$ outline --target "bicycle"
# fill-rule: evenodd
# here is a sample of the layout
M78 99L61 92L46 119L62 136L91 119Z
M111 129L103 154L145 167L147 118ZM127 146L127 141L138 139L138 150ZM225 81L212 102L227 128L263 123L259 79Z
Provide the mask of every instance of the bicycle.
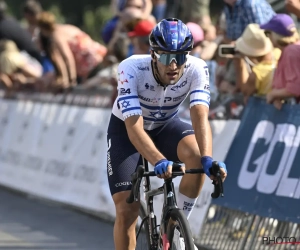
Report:
M143 227L146 239L146 246L139 246L143 248L138 248L138 244L136 249L159 250L177 250L174 243L174 234L182 237L185 245L185 249L190 250L194 249L194 243L188 221L182 210L177 207L176 197L174 189L173 178L187 174L204 174L204 169L194 169L186 170L184 174L181 170L181 165L177 163L173 163L172 178L166 179L165 178L163 186L156 189L151 190L150 177L156 176L154 171L149 171L147 160L143 158L143 165L138 166L136 171L131 175L132 187L130 195L127 199L127 203L132 203L135 201L140 201L141 207L140 205L139 216L142 220L136 235L137 242L142 229ZM214 191L211 195L212 198L224 197L223 190L223 184L220 175L220 168L215 160L210 171L211 174L217 177L217 182L213 180ZM153 199L155 196L164 194L164 201L163 205L160 225L157 225L156 215L154 214L153 203ZM142 178L145 178L144 183L144 192L146 204L140 200L140 187Z

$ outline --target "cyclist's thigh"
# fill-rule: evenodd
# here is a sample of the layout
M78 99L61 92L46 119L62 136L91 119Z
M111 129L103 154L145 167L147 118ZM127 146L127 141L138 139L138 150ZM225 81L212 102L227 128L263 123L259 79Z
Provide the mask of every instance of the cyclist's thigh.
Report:
M180 141L185 137L189 135L194 134L194 130L191 124L184 122L177 117L175 117L163 127L160 131L155 137L155 142L156 146L163 154L169 160L176 161L180 161L177 154L177 147Z
M108 179L111 195L122 191L131 190L131 174L135 171L137 166L141 163L140 159L140 155L130 141L128 137L125 125L123 121L112 115L109 126L108 130L107 139L108 144L107 159L107 169Z

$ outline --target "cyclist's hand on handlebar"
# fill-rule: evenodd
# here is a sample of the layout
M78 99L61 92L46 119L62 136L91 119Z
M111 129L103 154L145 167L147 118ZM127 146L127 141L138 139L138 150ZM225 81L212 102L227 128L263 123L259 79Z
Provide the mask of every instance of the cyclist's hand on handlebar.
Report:
M159 161L155 164L155 166L154 170L158 178L160 178L167 179L172 177L172 168L173 162L166 159L163 159ZM186 168L182 168L183 173L184 171L184 169Z
M201 163L206 174L206 175L211 178L209 179L216 180L216 177L212 175L211 176L210 169L213 165L213 161L212 157L207 156L203 156L201 159ZM219 160L218 164L220 168L220 175L223 183L227 175L227 171L226 164L224 162L220 162Z
M159 179L160 178L166 179L171 177L172 175L172 168L173 162L166 159L161 159L163 160L158 161L155 165L154 171Z

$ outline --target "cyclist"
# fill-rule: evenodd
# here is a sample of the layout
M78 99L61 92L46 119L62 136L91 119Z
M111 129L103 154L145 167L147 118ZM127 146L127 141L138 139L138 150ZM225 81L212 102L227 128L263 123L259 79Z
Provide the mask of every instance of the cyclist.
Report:
M110 189L116 209L116 217L114 229L115 250L134 250L136 245L135 228L139 210L139 203L127 204L126 199L129 195L131 187L131 175L141 162L140 154L155 166L154 170L159 178L170 178L172 170L171 165L173 161L179 161L184 163L186 169L199 168L204 168L206 174L212 179L209 170L212 165L212 135L208 117L210 97L209 86L209 77L207 65L203 60L189 55L193 47L193 38L190 31L182 21L174 18L164 19L155 26L149 37L151 55L134 55L122 61L118 67L118 96L114 103L108 129L107 138L108 142L107 163L108 178ZM178 207L184 210L187 218L191 212L205 180L205 175L186 175L182 177L177 197ZM189 94L190 101L190 110L192 125L181 121L177 115L180 105ZM220 162L222 179L224 182L227 172L225 164Z

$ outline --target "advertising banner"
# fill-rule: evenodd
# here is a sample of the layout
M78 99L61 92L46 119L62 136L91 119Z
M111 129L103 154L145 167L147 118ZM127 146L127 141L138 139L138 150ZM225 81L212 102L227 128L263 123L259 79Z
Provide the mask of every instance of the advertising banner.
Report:
M225 182L224 187L226 193L224 198L212 201L217 204L266 217L300 223L300 212L299 208L300 190L300 152L299 148L300 140L300 110L299 105L283 105L281 110L275 109L273 105L269 105L263 100L256 98L252 98L249 102L244 111L240 126L231 145L225 161L228 167L229 175Z

